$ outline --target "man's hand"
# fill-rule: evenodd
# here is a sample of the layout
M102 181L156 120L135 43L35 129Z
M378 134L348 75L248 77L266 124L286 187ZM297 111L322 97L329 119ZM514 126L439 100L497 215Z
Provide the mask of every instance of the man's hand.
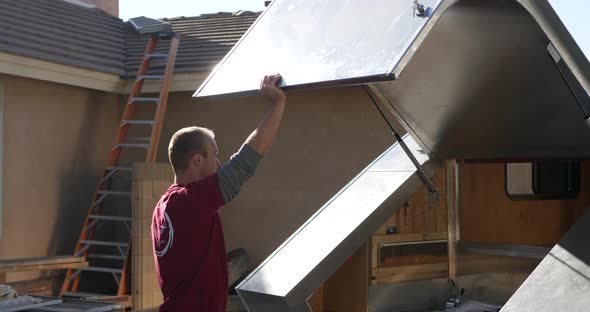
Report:
M269 99L274 103L279 100L283 100L286 98L285 94L281 89L276 86L281 80L282 78L280 74L275 75L268 75L263 78L260 85L260 93Z
M277 133L286 103L286 95L281 89L277 87L277 83L283 78L278 74L276 75L270 75L263 78L260 85L260 93L265 97L271 100L272 104L259 126L255 129L246 141L245 144L249 144L255 151L262 155L265 155L269 149Z

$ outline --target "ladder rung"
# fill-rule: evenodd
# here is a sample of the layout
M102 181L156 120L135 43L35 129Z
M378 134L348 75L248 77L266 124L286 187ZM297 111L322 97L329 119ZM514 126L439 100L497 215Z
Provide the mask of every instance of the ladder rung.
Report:
M89 215L88 218L93 219L99 220L116 221L132 221L132 218L128 217L113 216L95 215Z
M145 142L147 141L148 143L151 139L151 137L131 137L127 139L130 141L141 142L141 141Z
M125 257L120 255L110 254L90 254L86 256L88 257L86 258L101 259L120 260L125 260Z
M127 243L115 242L106 241L88 240L80 240L80 241L81 244L90 245L110 246L115 247L128 247L128 245Z
M164 79L164 75L140 75L135 79L139 80L143 80L141 79L148 80L162 80Z
M129 103L136 102L159 102L160 99L157 97L132 97L129 99Z
M131 124L134 125L153 125L155 121L151 120L122 120L121 123L121 125Z
M127 171L131 172L133 169L132 167L118 166L109 166L105 168L107 169L105 170L112 171Z
M109 195L124 196L131 196L132 194L131 192L121 191L99 190L101 191L97 191L97 193L102 195L103 194Z
M121 144L116 144L115 147L120 148L118 147L131 148L143 148L147 149L149 148L149 144L137 143L119 143Z
M148 53L150 54L145 54L145 58L167 58L168 56L168 54L166 53Z
M123 270L121 269L109 268L99 267L95 267L89 266L91 267L83 267L79 268L79 270L84 271L102 272L107 273L118 273L118 274L122 273Z
M104 175L104 176L101 180L101 182L108 180L114 177L119 172L123 171L132 172L132 167L112 166L108 167L106 167L106 172L108 172L108 173Z

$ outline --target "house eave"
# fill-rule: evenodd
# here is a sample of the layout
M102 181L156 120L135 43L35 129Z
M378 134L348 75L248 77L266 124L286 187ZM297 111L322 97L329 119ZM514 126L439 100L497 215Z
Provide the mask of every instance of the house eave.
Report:
M52 82L96 90L120 94L128 94L133 86L133 80L123 80L120 76L72 66L30 58L18 55L0 52L0 74L5 74L39 80ZM184 73L174 74L170 89L171 92L194 91L204 80L208 74L207 72L190 72ZM157 81L148 81L144 84L143 93L156 93L160 91L161 82Z

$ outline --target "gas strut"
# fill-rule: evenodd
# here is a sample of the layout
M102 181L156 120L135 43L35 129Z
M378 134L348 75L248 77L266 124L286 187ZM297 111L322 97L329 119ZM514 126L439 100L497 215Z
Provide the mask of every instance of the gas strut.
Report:
M368 86L364 85L365 90L373 103L389 127L395 138L411 161L415 166L417 170L419 176L427 186L430 193L438 193L438 190L432 181L428 176L423 168L414 156L401 137L394 129L390 122L386 117L369 90L368 91Z

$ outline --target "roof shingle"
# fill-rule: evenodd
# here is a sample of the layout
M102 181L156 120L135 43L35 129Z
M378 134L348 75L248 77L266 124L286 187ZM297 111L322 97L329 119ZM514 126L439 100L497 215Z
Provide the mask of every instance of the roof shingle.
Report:
M147 37L140 37L128 23L95 9L81 7L64 1L54 0L0 0L0 52L4 52L119 75L126 78L134 77L139 66L147 41ZM195 17L180 17L162 20L172 24L173 29L180 37L180 44L177 56L175 72L199 72L211 70L225 55L241 37L258 17L259 13L241 11L237 13L227 13L207 14ZM160 40L156 52L166 52L168 45L168 40ZM152 63L151 73L162 72L165 63Z

